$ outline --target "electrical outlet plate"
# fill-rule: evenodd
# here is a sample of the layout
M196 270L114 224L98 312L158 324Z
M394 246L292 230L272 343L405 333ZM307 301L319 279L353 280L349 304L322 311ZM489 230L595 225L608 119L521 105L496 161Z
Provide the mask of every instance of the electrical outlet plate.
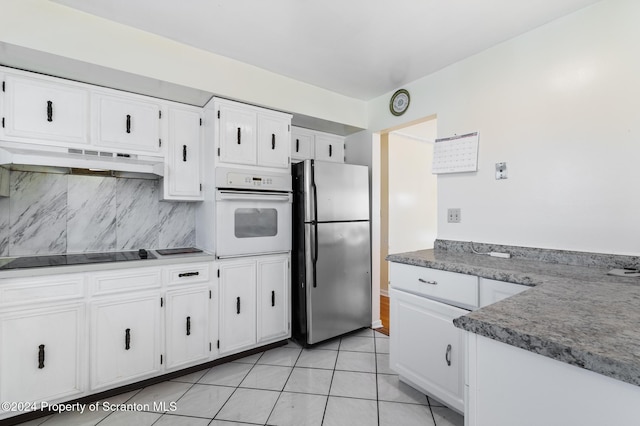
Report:
M507 179L507 166L506 162L500 162L495 164L495 178L496 180Z
M460 223L461 221L461 209L459 208L449 208L447 211L447 222L450 223Z

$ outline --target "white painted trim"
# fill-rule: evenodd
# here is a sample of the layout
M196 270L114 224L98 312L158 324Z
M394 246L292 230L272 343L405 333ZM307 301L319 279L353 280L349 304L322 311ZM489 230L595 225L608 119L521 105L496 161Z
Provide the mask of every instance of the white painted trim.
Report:
M372 159L371 169L372 173L371 184L371 201L372 205L371 216L371 234L372 278L372 324L381 323L380 316L380 228L381 224L380 213L380 174L381 170L380 147L380 134L375 132L372 136Z
M430 143L428 144L433 144L436 142L435 141L427 139L428 138L423 138L409 134L401 132L402 131L394 131L389 134L394 135L409 139L415 140L421 142Z
M377 321L372 322L371 328L374 329L382 328L383 326L381 320L377 320Z
M388 289L380 289L380 296L390 297L389 296L389 294Z

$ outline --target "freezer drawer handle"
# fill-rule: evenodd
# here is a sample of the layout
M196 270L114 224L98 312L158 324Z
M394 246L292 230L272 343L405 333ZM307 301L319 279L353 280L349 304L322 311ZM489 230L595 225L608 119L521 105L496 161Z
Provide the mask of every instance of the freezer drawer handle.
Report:
M44 362L45 360L45 346L46 345L42 344L40 346L39 344L38 357L38 367L39 369L43 369L45 366Z
M126 133L131 133L131 115L128 114L126 117Z
M240 314L240 310L241 304L240 297L237 297L236 303L237 313L238 314Z
M241 144L241 129L239 126L237 129L237 144Z
M271 306L274 307L275 305L275 291L272 290L271 295Z
M193 272L189 272L181 273L177 276L180 278L184 277L197 276L199 275L199 272L197 271Z
M276 135L274 134L272 134L272 150L275 150L276 142Z
M125 331L125 350L129 350L130 348L130 342L131 338L130 333L130 328L127 328Z
M451 353L452 347L450 343L447 347L445 355L445 359L446 361L448 366L451 366Z
M47 100L47 120L48 122L52 122L53 120L52 116L53 114L53 102L49 100L48 102Z
M422 283L434 285L436 285L438 284L437 281L433 280L434 281L425 280L421 278L419 278L418 281Z
M186 334L187 336L191 335L191 320L190 316L187 316L186 319Z

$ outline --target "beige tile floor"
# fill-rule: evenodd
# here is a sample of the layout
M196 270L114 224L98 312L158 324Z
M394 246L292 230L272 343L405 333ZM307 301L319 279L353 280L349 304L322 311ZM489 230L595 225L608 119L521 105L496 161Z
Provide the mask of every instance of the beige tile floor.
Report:
M125 404L141 408L129 411L109 409L91 412L58 414L29 422L22 425L67 426L91 425L218 426L257 425L290 426L388 426L463 426L463 417L401 382L389 367L388 336L366 329L345 337L332 340L313 349L303 349L294 342L284 346L114 397L106 401L110 404ZM159 402L165 402L166 407L153 406Z

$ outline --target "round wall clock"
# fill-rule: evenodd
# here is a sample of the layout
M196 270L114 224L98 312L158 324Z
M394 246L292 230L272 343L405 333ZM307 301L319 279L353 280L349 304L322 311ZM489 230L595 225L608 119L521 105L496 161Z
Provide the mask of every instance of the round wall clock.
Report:
M398 116L402 115L408 108L410 101L410 96L408 91L404 89L400 89L395 92L391 97L389 106L390 110L393 115Z

